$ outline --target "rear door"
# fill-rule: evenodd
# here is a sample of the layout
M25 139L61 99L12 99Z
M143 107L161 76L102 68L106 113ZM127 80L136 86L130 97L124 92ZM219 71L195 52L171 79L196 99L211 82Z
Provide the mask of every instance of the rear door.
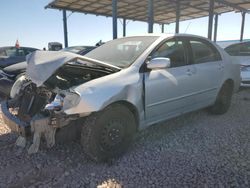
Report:
M192 38L192 37L188 39L190 47L189 46L190 51L191 63L190 68L195 69L196 73L193 74L194 80L193 87L195 88L194 95L194 99L193 101L197 108L203 107L213 103L215 101L222 79L223 75L224 63L220 54L218 50L209 42L203 39L197 38Z

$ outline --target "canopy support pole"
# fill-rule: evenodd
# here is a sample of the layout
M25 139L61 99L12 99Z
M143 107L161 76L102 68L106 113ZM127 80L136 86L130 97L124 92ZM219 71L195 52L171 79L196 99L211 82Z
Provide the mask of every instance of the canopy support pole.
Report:
M176 3L176 22L175 33L179 33L179 29L180 15L180 0L177 0Z
M214 10L214 4L215 0L210 0L209 5L209 15L208 30L208 37L211 41L212 37L213 24Z
M153 0L148 0L148 33L153 33L154 16L154 15Z
M67 23L67 19L66 10L63 10L63 21L64 35L64 46L65 48L68 47L68 38Z
M113 39L116 39L117 37L117 0L112 0L112 16L113 20L112 18L113 24Z
M123 18L123 37L127 36L126 35L126 20L127 19Z
M243 40L244 32L245 22L245 18L246 12L242 12L242 18L241 31L240 39L241 43Z
M215 15L214 31L214 42L218 41L217 40L217 36L218 24L218 16L220 15L216 14Z

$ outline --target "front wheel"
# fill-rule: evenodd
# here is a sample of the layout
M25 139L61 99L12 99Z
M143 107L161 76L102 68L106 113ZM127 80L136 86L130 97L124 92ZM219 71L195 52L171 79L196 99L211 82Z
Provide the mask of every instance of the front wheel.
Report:
M233 85L227 82L226 84L225 82L220 90L215 102L213 106L209 107L209 111L213 114L222 114L226 113L229 109L231 104L231 101L233 93Z
M17 74L16 79L14 83L11 87L9 94L10 98L14 98L19 95L21 90L28 81L29 83L29 80L25 74L22 73L18 75Z
M92 159L96 161L106 161L109 159L116 158L122 155L127 149L133 139L136 132L136 121L133 114L126 106L119 104L115 104L110 106L99 112L93 114L88 117L87 118L82 128L81 137L81 143L83 147L84 152Z

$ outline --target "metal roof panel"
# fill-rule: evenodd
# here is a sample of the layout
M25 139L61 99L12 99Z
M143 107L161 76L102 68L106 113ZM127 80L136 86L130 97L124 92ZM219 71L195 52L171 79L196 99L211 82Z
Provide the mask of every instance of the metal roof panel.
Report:
M54 0L46 6L46 8L61 9L69 10L69 11L85 13L90 14L108 16L112 16L112 0ZM118 0L117 3L117 10L118 18L124 18L134 20L143 21L147 21L148 17L148 7L147 9L148 0ZM180 21L192 19L201 17L208 16L209 12L209 0L187 0L183 1L180 1ZM176 0L154 0L154 23L170 23L175 22L176 8ZM226 12L235 11L249 11L250 7L250 0L215 0L215 4L214 13L221 14Z

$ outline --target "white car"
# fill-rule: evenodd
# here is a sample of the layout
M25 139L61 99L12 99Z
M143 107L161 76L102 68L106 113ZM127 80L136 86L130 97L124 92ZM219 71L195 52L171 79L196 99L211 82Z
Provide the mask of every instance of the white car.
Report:
M248 42L244 42L233 44L225 48L225 51L231 56L232 56L235 62L240 64L241 66L241 80L242 78L241 86L246 87L250 87L250 41Z
M86 154L96 161L101 161L120 156L128 147L137 131L159 122L199 109L209 107L210 112L217 114L223 114L229 109L233 93L238 90L240 83L240 66L232 63L229 55L222 49L207 39L198 36L178 34L179 35L152 35L121 38L106 43L83 56L78 55L67 52L50 52L38 51L28 57L27 76L20 77L13 86L10 96L13 98L2 103L1 107L6 124L21 136L17 140L18 145L25 146L26 138L33 135L33 143L27 152L33 153L38 151L41 135L44 134L49 147L54 146L57 135L67 129L63 137L68 137L76 128L75 135L81 134L81 143Z

